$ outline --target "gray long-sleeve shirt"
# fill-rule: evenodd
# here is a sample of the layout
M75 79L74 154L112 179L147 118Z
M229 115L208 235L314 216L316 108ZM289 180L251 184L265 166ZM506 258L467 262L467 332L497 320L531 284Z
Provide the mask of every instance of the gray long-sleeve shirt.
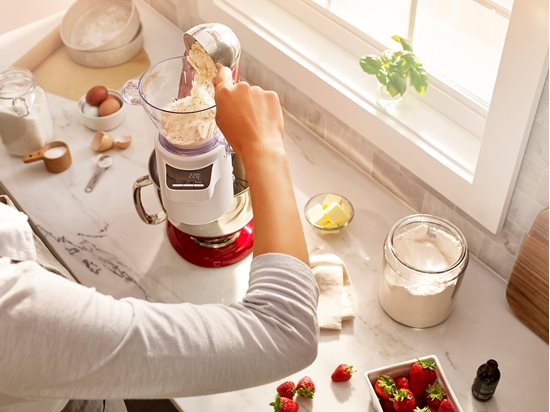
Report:
M7 258L0 258L0 411L58 411L62 399L105 399L179 397L229 391L270 382L300 370L313 362L317 353L317 331L316 309L318 290L309 267L295 258L280 254L264 254L254 258L251 266L249 289L241 302L232 305L212 304L201 305L152 303L131 298L117 300L53 274L32 261L14 264Z

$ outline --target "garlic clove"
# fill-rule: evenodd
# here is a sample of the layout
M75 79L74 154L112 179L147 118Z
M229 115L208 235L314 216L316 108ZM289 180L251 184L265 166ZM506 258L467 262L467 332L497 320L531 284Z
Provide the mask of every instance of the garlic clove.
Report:
M126 149L131 144L132 140L132 139L131 135L127 134L124 135L114 136L114 146L119 149Z
M94 135L91 146L94 151L99 152L103 152L108 150L113 147L113 139L110 133L102 131L97 131Z

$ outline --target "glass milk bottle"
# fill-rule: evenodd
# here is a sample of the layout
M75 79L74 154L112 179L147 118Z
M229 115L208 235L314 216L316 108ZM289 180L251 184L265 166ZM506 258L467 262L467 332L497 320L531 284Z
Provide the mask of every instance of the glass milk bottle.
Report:
M399 220L390 231L384 243L384 269L379 284L379 300L386 313L396 321L411 327L422 328L433 326L443 322L451 313L469 258L467 244L463 235L456 226L444 219L429 215L416 214Z
M13 67L0 72L0 137L6 150L13 155L22 156L28 153L39 149L48 141L52 139L53 131L53 124L45 92L36 82L31 72L24 68Z

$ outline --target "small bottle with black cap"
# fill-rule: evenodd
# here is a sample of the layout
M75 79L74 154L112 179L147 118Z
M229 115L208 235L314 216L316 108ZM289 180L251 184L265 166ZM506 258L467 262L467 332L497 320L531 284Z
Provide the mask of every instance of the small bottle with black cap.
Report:
M475 399L485 402L492 398L498 384L500 377L500 372L498 368L498 364L495 360L491 359L489 360L478 368L472 387L472 393Z

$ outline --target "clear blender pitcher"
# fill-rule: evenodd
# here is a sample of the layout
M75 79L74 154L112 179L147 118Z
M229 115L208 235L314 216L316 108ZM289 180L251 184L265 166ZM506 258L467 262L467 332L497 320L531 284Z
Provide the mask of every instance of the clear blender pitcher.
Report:
M131 80L125 83L121 95L128 104L141 104L159 131L155 139L155 149L162 201L169 220L176 225L180 223L195 225L208 223L222 216L229 208L232 202L233 194L232 169L230 148L216 125L215 114L214 90L211 85L197 88L194 84L195 71L184 55L164 60L152 66L137 80Z
M200 88L200 92L193 94L193 83L196 71L187 61L185 56L178 56L159 62L151 67L137 80L130 80L123 86L122 97L129 104L141 104L157 128L163 139L163 143L173 147L176 151L182 149L187 150L211 144L212 139L219 138L215 120L215 107L213 87ZM175 104L178 100L187 99L190 103L184 106Z

